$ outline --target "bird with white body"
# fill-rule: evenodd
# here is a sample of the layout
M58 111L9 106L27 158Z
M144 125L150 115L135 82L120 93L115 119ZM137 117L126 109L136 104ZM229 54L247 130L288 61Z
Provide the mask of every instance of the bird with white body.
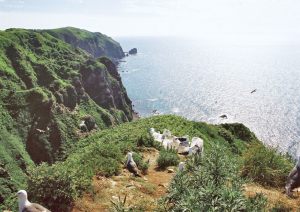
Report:
M189 154L187 155L200 154L202 155L204 150L204 143L202 139L198 137L193 137L192 140L191 145L190 143Z
M157 133L154 128L150 128L150 133L152 137L153 137L155 141L160 142L164 141L163 140L163 134L162 134L158 131Z
M21 190L17 192L19 208L19 212L52 212L41 205L36 203L32 203L28 201L27 192L25 190Z
M129 172L130 172L135 176L140 177L142 176L138 173L140 172L134 160L133 161L133 156L132 152L130 152L127 154L127 158L126 167L127 168Z

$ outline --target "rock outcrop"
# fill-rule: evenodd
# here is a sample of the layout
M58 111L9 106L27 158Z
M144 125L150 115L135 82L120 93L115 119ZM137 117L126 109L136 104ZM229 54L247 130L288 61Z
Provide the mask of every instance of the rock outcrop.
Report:
M137 54L137 48L134 48L130 50L129 51L128 53L132 55L135 54Z

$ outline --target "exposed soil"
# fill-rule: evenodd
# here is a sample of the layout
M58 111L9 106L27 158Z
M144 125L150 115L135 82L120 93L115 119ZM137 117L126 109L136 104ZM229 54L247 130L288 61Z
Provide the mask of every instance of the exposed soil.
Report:
M125 207L133 207L137 209L142 209L147 211L151 211L158 207L157 200L161 197L166 194L168 184L175 173L169 173L168 170L162 171L158 171L156 168L156 160L159 154L158 150L151 148L147 148L143 153L144 159L146 162L149 158L149 167L147 175L143 176L142 178L134 177L125 169L123 169L120 175L109 178L107 178L100 176L95 176L93 180L93 192L85 194L82 198L75 202L75 206L72 212L78 212L87 211L91 212L108 211L113 207L112 201L117 204L124 201L126 195L126 200ZM176 168L170 167L171 168L176 171Z
M289 209L293 211L299 211L300 209L300 193L297 189L293 191L293 196L294 197L290 198L284 193L284 189L265 188L259 185L255 184L248 184L244 186L245 190L245 194L248 196L253 196L257 193L262 193L268 200L268 208L272 208L276 206L284 206Z
M159 207L158 200L166 194L168 185L175 173L177 168L175 167L169 167L175 171L169 174L168 170L160 171L156 169L156 160L159 154L158 150L152 148L148 148L143 151L144 161L149 160L149 165L148 173L142 177L134 177L124 168L119 176L114 176L110 178L99 176L95 176L93 179L93 191L89 193L84 194L82 198L76 201L72 212L101 212L110 211L114 207L114 203L121 205L125 197L126 197L125 207L145 211L152 211ZM256 184L246 184L244 187L246 196L253 196L257 193L261 193L268 198L268 208L272 208L280 205L293 211L299 211L300 207L300 194L297 190L293 192L293 198L290 198L285 195L284 189L266 188ZM180 158L184 161L184 157Z

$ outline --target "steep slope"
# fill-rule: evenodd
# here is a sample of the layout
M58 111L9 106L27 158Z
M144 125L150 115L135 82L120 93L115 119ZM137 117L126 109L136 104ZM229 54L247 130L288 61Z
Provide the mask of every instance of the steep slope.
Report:
M124 122L132 120L132 109L131 102L127 95L115 66L108 58L94 58L80 46L92 46L95 53L94 57L107 54L111 57L120 58L122 50L118 43L99 33L89 33L96 36L97 46L89 39L81 40L77 48L65 42L63 38L52 36L60 33L79 37L90 32L72 28L71 32L68 28L55 30L38 30L10 29L0 32L0 128L1 132L0 153L0 205L10 200L9 196L19 188L25 188L25 173L28 167L36 163L46 162L50 163L64 159L71 150L71 148L84 133L80 129L79 125L83 120L88 131L95 129L103 129Z
M125 56L123 51L120 45L115 41L111 38L105 35L98 32L90 32L86 30L79 29L72 27L65 27L67 28L62 28L51 30L43 30L53 36L62 40L71 45L75 48L79 47L89 53L96 58L102 56L107 56L111 58L119 59Z

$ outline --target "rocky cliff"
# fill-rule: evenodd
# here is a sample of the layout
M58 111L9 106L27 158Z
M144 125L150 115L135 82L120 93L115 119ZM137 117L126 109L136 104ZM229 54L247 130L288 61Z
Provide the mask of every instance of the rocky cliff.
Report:
M87 125L87 130L98 129L103 129L132 119L132 105L123 86L115 65L110 58L122 58L123 50L117 42L104 35L74 28L61 28L52 30L38 30L10 29L0 32L0 135L0 205L2 204L7 195L19 188L24 187L25 179L25 172L28 166L44 162L52 163L65 158L71 150L76 141L85 133L80 128L80 124Z
M111 58L119 59L125 56L123 51L120 45L115 41L111 38L105 35L98 32L90 32L86 30L79 29L72 27L65 27L67 28L62 28L50 30L43 30L43 32L46 32L55 37L66 42L75 48L80 48L84 50L90 54L95 58L102 56L107 56Z

